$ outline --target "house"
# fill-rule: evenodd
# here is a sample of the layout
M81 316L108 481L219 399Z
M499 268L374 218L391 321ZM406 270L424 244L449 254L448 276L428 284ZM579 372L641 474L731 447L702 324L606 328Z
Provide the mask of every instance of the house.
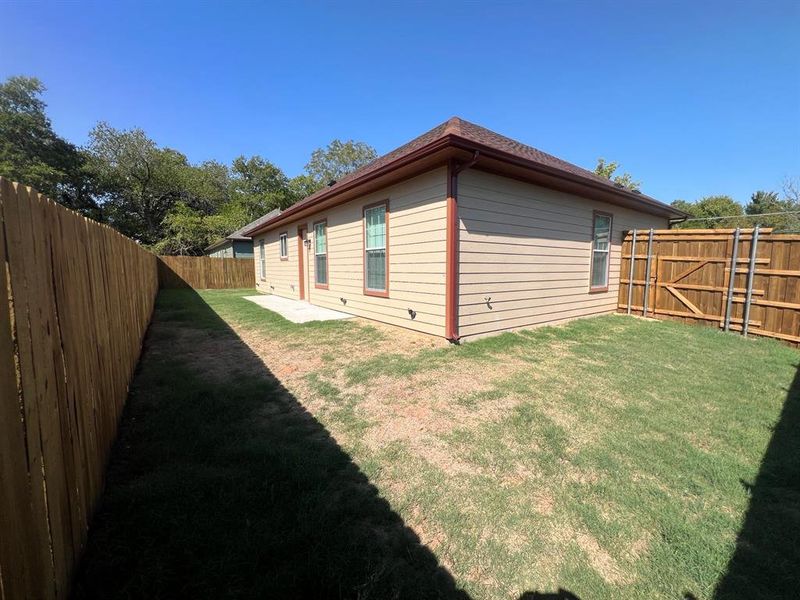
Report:
M617 307L621 238L625 229L668 228L671 219L685 218L685 214L648 196L624 188L575 165L461 119L455 117L244 232L254 240L257 289L262 292L291 298L458 341L505 331L613 312Z
M219 241L207 247L204 251L207 256L219 258L253 258L253 243L252 239L244 234L247 230L258 226L280 213L280 209L274 209L274 210L248 224Z

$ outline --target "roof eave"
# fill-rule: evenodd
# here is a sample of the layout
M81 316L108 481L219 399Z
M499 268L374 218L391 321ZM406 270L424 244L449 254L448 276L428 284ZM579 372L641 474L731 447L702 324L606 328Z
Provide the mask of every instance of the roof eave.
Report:
M384 176L399 168L413 163L429 155L444 149L450 145L450 135L438 139L377 169L334 188L325 193L321 194L311 202L298 206L297 204L288 208L272 219L244 233L252 238L257 234L268 230L292 219L292 217L331 199L338 195L342 194L376 179Z
M455 146L468 151L479 151L482 156L491 157L504 162L514 164L560 179L592 188L607 194L612 194L636 203L648 212L672 218L684 218L688 216L686 213L648 196L620 187L611 187L600 183L592 179L551 167L481 144L469 139L453 136Z
M645 195L622 188L614 188L585 177L555 168L546 166L451 133L449 133L377 169L321 194L311 202L290 207L271 219L243 233L250 238L293 219L298 215L333 198L356 188L434 153L449 148L473 152L477 150L482 156L491 157L504 162L517 165L555 178L564 180L622 198L637 205L645 212L676 219L688 217L686 213Z

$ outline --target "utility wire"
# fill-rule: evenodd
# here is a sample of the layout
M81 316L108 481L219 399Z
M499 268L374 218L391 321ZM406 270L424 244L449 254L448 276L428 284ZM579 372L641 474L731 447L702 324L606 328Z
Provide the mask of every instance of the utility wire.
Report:
M715 216L690 218L682 220L681 222L714 220L734 218L754 218L768 216L772 216L796 214L800 214L800 211L786 211L782 212L777 212L753 214L752 215L744 214L721 216Z

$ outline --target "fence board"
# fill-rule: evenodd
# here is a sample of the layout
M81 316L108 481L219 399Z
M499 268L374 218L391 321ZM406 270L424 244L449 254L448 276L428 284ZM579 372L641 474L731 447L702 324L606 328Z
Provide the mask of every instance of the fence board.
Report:
M648 315L715 326L724 326L729 280L733 276L734 291L731 309L731 329L740 330L743 322L745 298L753 230L741 230L735 270L731 273L731 262L734 245L734 230L658 230L654 231ZM755 264L748 333L776 338L792 342L800 342L800 236L791 234L773 234L770 229L762 229L759 233ZM619 310L628 312L628 289L632 288L630 312L643 315L648 230L638 230L633 260L633 282L629 277L631 260L632 232L626 234L623 241L619 295Z
M47 199L31 189L0 177L0 289L5 298L0 303L0 548L0 598L62 598L68 596L70 579L84 544L90 518L102 486L103 474L158 288L157 257L108 227L91 221Z
M255 275L254 262L252 258L226 258L187 256L160 256L158 265L160 286L164 288L223 289L248 288L255 288Z

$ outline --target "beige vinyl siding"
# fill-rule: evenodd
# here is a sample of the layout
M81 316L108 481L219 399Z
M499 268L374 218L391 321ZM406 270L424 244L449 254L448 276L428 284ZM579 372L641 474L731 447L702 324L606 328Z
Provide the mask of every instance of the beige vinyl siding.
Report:
M459 293L459 315L460 335L466 339L505 330L559 322L580 317L616 311L622 231L635 228L668 227L667 219L564 193L472 169L459 174L460 260ZM589 293L593 216L595 210L613 214L608 291Z
M312 245L305 258L306 298L313 304L439 336L444 336L446 201L446 169L440 168L371 194L314 214L308 218L268 232L265 236L267 247L267 285L257 285L260 291L298 299L298 272L296 233L299 224L307 225ZM363 206L389 200L388 235L389 298L364 295L364 265ZM313 223L327 220L328 289L316 288L314 284ZM279 233L289 230L289 261L279 261ZM256 270L258 266L258 237L255 241ZM407 309L417 312L413 320Z
M279 228L253 238L254 248L254 258L256 277L256 287L259 292L276 294L288 298L299 299L299 283L297 233L297 223L290 226ZM266 279L262 281L260 277L260 243L261 239L265 240L266 264ZM281 261L279 236L283 233L288 233L288 258Z

